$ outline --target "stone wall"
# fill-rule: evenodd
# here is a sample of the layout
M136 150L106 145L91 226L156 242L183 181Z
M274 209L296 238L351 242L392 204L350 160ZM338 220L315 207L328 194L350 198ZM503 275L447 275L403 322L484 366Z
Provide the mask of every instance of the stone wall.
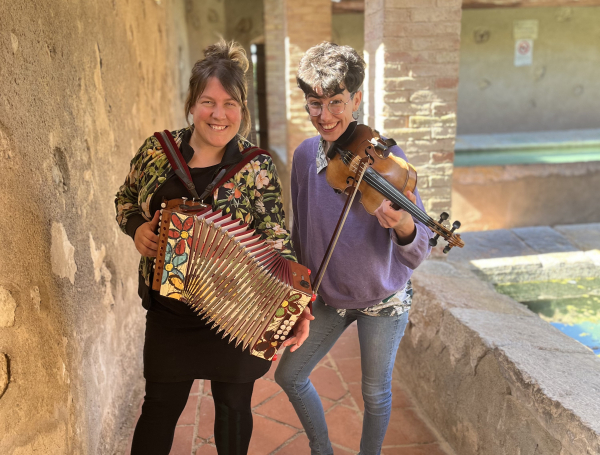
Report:
M4 222L0 226L3 253L0 257L0 454L116 454L119 430L135 411L142 391L141 356L145 318L137 294L137 265L139 257L130 238L118 230L114 217L114 195L128 171L130 159L145 138L160 128L173 128L183 125L182 98L189 72L184 3L179 0L136 0L107 2L15 1L0 0L0 170L0 200Z
M588 455L600 453L600 407L596 392L600 387L600 362L591 350L565 335L517 302L495 292L490 284L482 282L467 267L437 260L428 260L412 275L415 294L409 323L398 353L397 363L402 379L436 428L459 455L512 455L516 454L549 455ZM562 264L553 263L559 270Z

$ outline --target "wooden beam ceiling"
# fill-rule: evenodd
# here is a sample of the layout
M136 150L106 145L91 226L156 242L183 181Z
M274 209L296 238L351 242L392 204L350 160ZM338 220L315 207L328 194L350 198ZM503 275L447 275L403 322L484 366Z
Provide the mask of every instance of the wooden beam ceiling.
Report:
M600 6L600 0L463 0L463 9L488 8L500 8L539 7L548 7L587 6ZM339 2L332 2L332 14L351 13L364 13L364 0L342 0Z

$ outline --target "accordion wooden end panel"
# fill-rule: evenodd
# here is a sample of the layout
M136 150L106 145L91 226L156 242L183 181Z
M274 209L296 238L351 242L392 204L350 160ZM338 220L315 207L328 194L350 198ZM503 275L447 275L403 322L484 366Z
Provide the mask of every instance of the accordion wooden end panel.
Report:
M180 300L191 307L220 333L255 356L269 360L273 358L283 342L292 335L292 328L312 298L312 290L309 280L310 273L306 267L284 258L268 243L241 221L196 203L174 200L163 204L159 228L158 254L156 258L152 288L164 296Z

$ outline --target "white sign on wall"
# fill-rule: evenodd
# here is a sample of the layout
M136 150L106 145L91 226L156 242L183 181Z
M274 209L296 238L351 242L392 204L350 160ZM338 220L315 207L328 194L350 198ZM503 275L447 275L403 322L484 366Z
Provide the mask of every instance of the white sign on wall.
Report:
M514 65L518 67L521 66L527 66L532 65L533 55L533 47L534 39L519 39L515 41L515 46Z

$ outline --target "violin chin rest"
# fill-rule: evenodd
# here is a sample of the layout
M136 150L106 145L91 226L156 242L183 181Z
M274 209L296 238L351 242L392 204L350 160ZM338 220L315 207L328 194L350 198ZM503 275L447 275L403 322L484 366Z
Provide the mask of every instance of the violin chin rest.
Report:
M341 136L335 141L335 145L336 145L341 148L342 148L348 143L349 143L352 137L357 126L357 123L358 122L354 121L350 123L349 124L347 128ZM333 148L335 147L330 147Z

